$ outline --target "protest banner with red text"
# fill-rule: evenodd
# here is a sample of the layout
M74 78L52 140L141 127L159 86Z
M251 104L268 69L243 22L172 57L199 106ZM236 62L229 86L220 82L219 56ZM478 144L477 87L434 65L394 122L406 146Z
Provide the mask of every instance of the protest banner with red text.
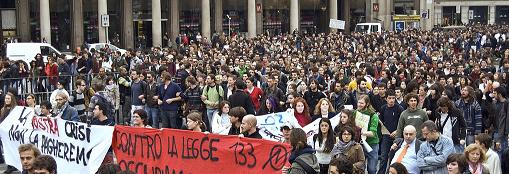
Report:
M283 166L288 166L288 160L290 153L290 145L267 140L244 138L243 137L201 133L184 130L166 129L137 128L122 126L116 126L114 131L112 144L118 163L123 170L128 169L139 174L166 173L186 174L189 173L206 173L210 174L219 173L223 174L227 173L260 174L280 174Z

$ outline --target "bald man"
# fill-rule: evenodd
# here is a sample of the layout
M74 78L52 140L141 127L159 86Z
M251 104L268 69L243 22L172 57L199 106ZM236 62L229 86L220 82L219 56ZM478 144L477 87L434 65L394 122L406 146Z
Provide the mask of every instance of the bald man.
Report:
M417 164L417 153L419 150L422 142L416 138L417 132L415 127L411 125L407 125L403 131L403 138L397 138L394 142L389 153L389 163L392 164L397 162L403 164L407 169L410 174L419 174L420 170Z
M242 133L244 137L253 138L262 139L262 137L259 133L259 129L257 127L257 121L255 116L250 114L243 117L245 118L242 119L241 128L241 133Z

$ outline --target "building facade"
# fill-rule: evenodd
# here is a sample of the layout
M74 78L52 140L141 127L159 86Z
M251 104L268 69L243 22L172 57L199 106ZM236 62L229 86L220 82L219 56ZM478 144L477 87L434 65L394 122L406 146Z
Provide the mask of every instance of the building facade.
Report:
M252 37L262 33L271 35L283 33L288 33L298 30L302 32L329 32L329 19L338 19L346 21L344 31L349 32L357 22L381 22L385 30L392 30L394 22L394 15L402 15L414 14L423 17L414 22L416 27L430 29L434 26L441 25L456 25L470 23L495 24L505 24L509 22L509 1L505 0L490 1L480 0L367 0L187 0L2 0L0 7L1 36L15 38L22 42L47 42L61 50L71 50L86 43L109 42L124 48L132 48L156 46L166 46L180 34L194 35L199 33L204 37L211 38L213 33L240 34ZM105 17L109 19L107 24L103 21Z

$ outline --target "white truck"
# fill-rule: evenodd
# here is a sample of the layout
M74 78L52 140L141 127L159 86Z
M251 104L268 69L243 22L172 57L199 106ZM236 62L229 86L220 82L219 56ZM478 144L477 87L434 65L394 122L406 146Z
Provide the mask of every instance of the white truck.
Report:
M355 28L355 32L357 32L369 34L375 32L382 33L382 24L380 23L358 23Z
M6 49L6 55L9 60L11 60L16 61L21 60L28 64L29 66L31 61L35 60L35 56L40 53L43 57L45 62L47 62L47 56L52 54L55 53L59 55L63 54L52 46L51 44L45 43L8 43ZM66 59L68 60L73 58L73 56L67 55L66 54Z

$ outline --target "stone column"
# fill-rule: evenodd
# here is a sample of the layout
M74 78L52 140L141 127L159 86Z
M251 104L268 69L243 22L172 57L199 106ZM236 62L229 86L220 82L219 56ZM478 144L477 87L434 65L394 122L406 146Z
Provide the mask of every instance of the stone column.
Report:
M260 13L256 12L256 33L258 34L262 34L263 32L263 0L256 0L256 5L260 4L261 8L262 11Z
M171 17L169 18L170 22L170 28L171 32L170 33L172 41L172 43L174 43L180 32L179 19L180 10L179 5L179 1L181 0L171 0L170 9L170 13Z
M373 11L373 0L365 0L365 5L366 7L365 12L365 16L366 22L370 22L372 21Z
M247 13L248 11L248 38L252 38L256 37L256 1L254 0L248 0L247 9L248 7Z
M345 22L345 28L344 32L349 33L350 31L350 6L351 2L350 1L352 0L344 0L343 3L344 1L344 6L343 13L344 19L343 19Z
M300 16L300 10L299 6L300 0L290 0L290 28L289 32L292 33L293 33L294 30L300 30L300 24L299 20Z
M417 15L420 15L426 11L427 11L427 3L426 1L428 0L420 0L419 3L420 3L419 8L415 9L417 10ZM421 19L420 24L420 28L424 30L426 30L428 28L427 23L428 19Z
M152 0L151 8L152 10L152 46L155 47L161 47L162 45L162 38L161 15L161 4L160 0Z
M488 13L489 15L488 24L495 24L496 7L495 5L491 5L490 4Z
M380 22L385 29L386 23L385 25L386 21L386 18L385 20L387 9L388 8L387 5L386 1L388 0L378 0L379 8L378 12L376 12L376 17L373 17L380 20L374 20L374 22Z
M464 24L468 24L469 22L469 17L468 19L469 15L468 17L469 6L462 6L460 7L461 9L461 22Z
M123 48L127 49L130 48L134 48L134 41L133 26L132 5L132 0L122 0L121 3L121 27L121 36L120 40L123 47Z
M435 10L434 15L435 15L433 19L434 19L434 25L441 25L442 23L443 12L442 9L444 7L438 6L435 4L434 7L434 12Z
M214 10L215 8L214 14L215 20L214 29L216 33L222 33L223 31L223 0L214 0ZM210 37L209 39L211 39Z
M51 43L51 36L50 17L50 7L49 0L40 0L40 25L41 41L45 40L47 43Z
M73 0L69 3L71 3L71 22L72 20L71 27L71 50L73 50L77 48L82 46L84 42L84 35L83 14L83 0Z
M211 19L210 14L211 16L210 9L210 0L201 0L201 33L202 37L207 37L210 41L211 35Z
M21 38L19 38L21 42L27 42L31 41L30 22L30 14L29 9L30 11L30 5L29 1L25 0L16 0L16 8L17 16L16 14L17 19L16 20L17 24L16 29L17 27L17 35Z
M108 13L107 10L107 0L98 0L98 29L99 41L100 43L104 43L108 42L108 39L106 35L106 27L102 27L102 22L101 17L102 15L106 15Z
M329 0L329 18L332 19L338 19L338 0ZM330 32L335 32L338 30L336 29L332 29L331 27Z

